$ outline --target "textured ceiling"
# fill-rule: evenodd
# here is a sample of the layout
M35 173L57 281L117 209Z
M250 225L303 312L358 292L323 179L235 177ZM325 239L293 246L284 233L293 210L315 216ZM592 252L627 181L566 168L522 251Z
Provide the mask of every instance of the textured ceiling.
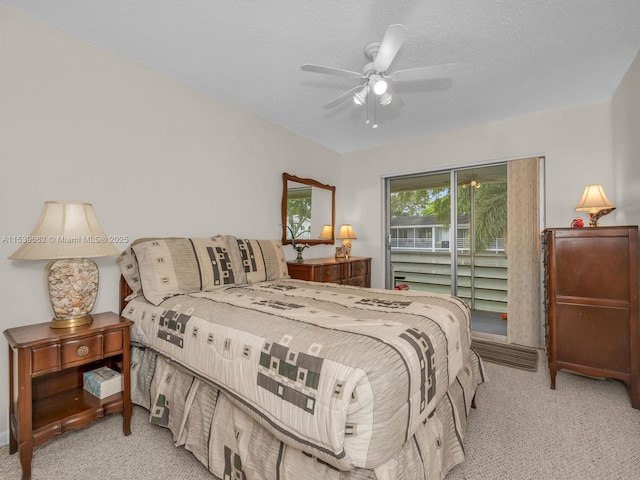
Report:
M339 152L354 151L442 131L515 116L610 98L640 49L640 0L428 0L424 1L288 0L255 1L241 0L0 0L3 4L212 95ZM368 60L363 53L366 42L381 40L388 24L400 23L409 28L405 43L388 71L454 62L457 66L450 79L396 83L393 87L394 100L389 106L376 108L377 130L366 125L366 108L356 106L350 99L329 110L322 108L359 81L301 71L301 64L311 63L360 72Z

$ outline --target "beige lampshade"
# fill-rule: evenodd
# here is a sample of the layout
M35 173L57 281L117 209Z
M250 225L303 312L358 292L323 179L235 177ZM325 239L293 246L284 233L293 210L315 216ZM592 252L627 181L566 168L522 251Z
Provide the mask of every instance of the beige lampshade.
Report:
M347 259L351 256L351 248L352 246L351 239L357 239L356 235L351 224L344 224L340 226L340 227L337 239L341 239L343 240L342 244L344 249L343 253Z
M601 184L593 184L586 186L581 198L575 209L577 211L583 211L591 213L595 213L605 209L615 208L611 202L607 197Z
M55 316L49 325L53 328L70 328L82 326L92 322L91 312L97 297L99 277L98 266L87 257L98 257L119 255L119 251L110 243L98 221L91 204L78 202L61 202L47 201L44 206L36 226L26 241L8 258L16 260L53 260L47 267L50 299Z
M120 253L109 241L102 228L90 203L47 201L44 205L43 209L36 225L29 237L30 241L24 243L8 258L18 260L31 260L77 258L84 258L110 256L116 256Z
M319 236L320 239L324 239L325 240L334 238L333 237L333 226L331 225L325 224L327 225L324 225L321 232Z
M355 233L351 224L344 224L340 226L338 236L335 238L340 239L357 239L357 237Z

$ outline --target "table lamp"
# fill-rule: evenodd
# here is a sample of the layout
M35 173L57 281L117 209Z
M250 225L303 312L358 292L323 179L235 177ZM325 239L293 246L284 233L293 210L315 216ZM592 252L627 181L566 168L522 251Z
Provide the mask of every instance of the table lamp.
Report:
M337 239L341 239L344 241L342 242L344 249L346 259L349 258L351 253L351 239L357 239L355 233L351 224L344 224L340 226L340 227Z
M110 243L98 221L92 206L90 203L46 201L37 224L26 242L8 258L16 260L53 260L47 265L49 291L51 302L55 316L50 323L50 328L69 328L92 323L91 311L97 298L99 274L97 265L87 257L117 256L120 252Z
M593 184L591 185L587 185L579 202L575 208L576 211L585 211L589 213L590 219L590 226L595 227L599 226L599 218L612 212L615 208L606 195L601 184Z

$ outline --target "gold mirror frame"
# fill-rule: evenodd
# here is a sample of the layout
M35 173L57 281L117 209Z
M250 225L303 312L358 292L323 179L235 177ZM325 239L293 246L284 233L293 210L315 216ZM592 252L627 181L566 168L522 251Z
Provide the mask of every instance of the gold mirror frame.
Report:
M281 208L282 218L282 244L285 245L293 243L287 236L288 217L287 210L289 201L289 183L293 182L311 187L326 190L331 193L331 226L334 232L329 239L316 238L304 239L298 239L299 243L311 245L326 244L333 245L335 242L335 187L330 185L323 184L313 179L301 178L287 173L283 173L283 191ZM329 222L324 222L320 225L312 225L312 228L320 233L323 226Z

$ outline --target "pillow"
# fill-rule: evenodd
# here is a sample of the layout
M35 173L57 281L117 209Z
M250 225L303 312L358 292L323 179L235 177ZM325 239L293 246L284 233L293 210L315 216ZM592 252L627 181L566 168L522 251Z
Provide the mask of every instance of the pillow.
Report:
M133 292L125 298L126 302L142 294L142 287L140 281L138 266L135 255L131 247L129 245L119 256L117 260L119 266L123 277Z
M218 235L213 239L220 239L225 243L233 269L236 281L234 282L237 284L247 284L247 278L243 258L238 246L238 242L235 236L229 235Z
M123 300L128 301L138 296L142 295L142 286L140 280L138 264L135 254L132 248L133 245L151 240L162 239L162 237L149 237L137 239L121 253L117 260L119 266L123 277L131 289L132 293ZM170 237L173 238L183 238L181 237Z
M289 278L287 264L282 246L281 241L271 240L237 239L238 247L241 255L247 282L251 284L259 282L284 278Z
M165 299L175 295L211 290L217 287L236 283L234 272L225 243L220 238L167 238L146 241L132 246L138 263L140 280L143 294L147 300L158 306Z

